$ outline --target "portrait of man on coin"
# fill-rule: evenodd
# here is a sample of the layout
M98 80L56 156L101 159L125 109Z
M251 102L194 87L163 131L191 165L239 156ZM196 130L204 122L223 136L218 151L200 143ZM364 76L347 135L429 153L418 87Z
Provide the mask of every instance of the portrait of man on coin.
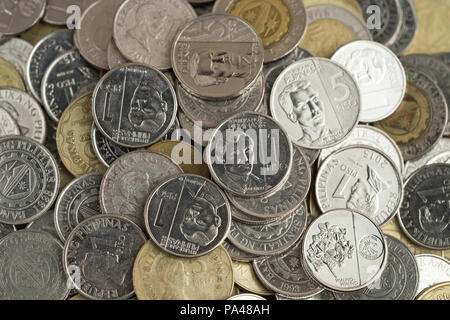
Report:
M120 212L124 214L137 212L137 210L141 210L142 204L146 201L150 188L150 177L148 173L142 173L133 171L126 174L120 179L120 183L118 184L119 192L119 197L117 197L117 202L119 210L118 212Z
M384 59L382 55L375 51L370 49L364 49L362 50L358 50L352 53L351 57L345 66L349 70L351 70L354 77L359 84L368 85L372 85L379 84L385 77L387 70L387 66Z
M446 199L447 197L446 191L441 188L435 188L437 189L432 189L418 192L419 197L425 202L425 205L419 208L419 221L420 225L424 231L436 234L442 233L443 231L447 229L450 224L450 217L448 213L450 208L449 200Z

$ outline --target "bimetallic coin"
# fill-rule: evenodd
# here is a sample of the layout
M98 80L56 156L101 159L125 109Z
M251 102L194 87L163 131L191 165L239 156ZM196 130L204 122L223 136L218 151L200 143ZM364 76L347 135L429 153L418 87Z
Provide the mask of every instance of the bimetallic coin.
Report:
M357 84L348 71L338 64L330 60L322 58L309 58L293 63L282 72L277 79L272 89L270 106L272 115L287 131L293 143L302 147L313 149L322 149L336 145L348 136L357 124L361 108L361 100L360 91Z
M1 108L0 109L0 137L1 137L9 135L21 135L20 129L15 121L12 117L5 109Z
M337 300L413 300L416 295L419 282L419 269L416 262L415 257L408 248L400 241L390 236L386 236L386 240L389 252L387 265L384 271L381 275L379 279L364 289L350 293L335 293Z
M54 212L53 210L49 210L36 220L33 221L29 223L26 227L27 230L40 231L45 232L51 235L57 239L59 239L59 237L55 227L54 220Z
M257 258L258 258L258 256L243 251L238 248L232 244L227 240L225 240L222 244L222 245L226 250L232 259L233 261L246 262L250 262Z
M94 92L93 103L93 110L94 118L97 128L110 140L125 147L136 148L149 146L158 141L170 130L176 118L177 108L177 99L173 87L165 75L152 67L142 64L126 64L110 71L100 80Z
M25 91L25 86L21 76L17 69L16 69L14 65L7 61L2 58L0 58L0 87L10 87L19 89L23 91Z
M144 209L148 198L152 191L162 182L172 177L183 173L182 169L177 165L168 157L159 153L144 151L134 151L126 154L117 159L110 167L105 174L100 187L100 204L103 213L110 214L119 214L124 215L130 218L143 228L145 227L144 218Z
M26 76L25 78L28 89L37 100L41 102L41 94L42 80L46 70L58 56L72 49L73 49L73 32L68 30L59 30L48 35L37 43L32 51L26 64Z
M265 287L259 280L256 275L253 267L252 263L232 261L233 268L235 281L236 284L243 289L252 293L260 295L265 295L265 296L273 294L273 292Z
M213 13L228 13L244 19L252 25L261 37L264 48L264 62L272 62L285 56L291 52L298 44L301 40L306 30L307 20L306 11L302 1L292 0L265 0L255 2L251 0L216 0L213 9Z
M73 12L67 10L72 6L76 6L80 9L80 13L82 13L92 4L98 0L47 0L47 5L45 14L43 20L47 23L58 25L67 25L69 16L70 17Z
M275 191L288 179L293 160L293 147L286 133L275 120L269 117L258 113L246 112L237 115L225 121L214 131L212 139L205 150L207 162L213 179L224 189L230 193L246 197L255 197L267 195Z
M25 79L26 73L26 68L27 62L33 49L32 45L26 41L19 38L11 38L8 39L0 45L0 57L8 61L14 65L21 75L23 79Z
M309 8L320 5L332 5L337 6L346 10L350 12L359 19L363 22L365 23L366 19L365 21L364 15L360 6L358 2L358 0L301 0L303 1L306 8Z
M99 215L87 219L80 223L70 234L64 247L63 263L66 276L73 280L71 282L79 293L90 299L101 300L113 300L126 299L132 296L134 292L132 277L132 270L135 258L147 239L145 235L139 227L130 220L123 216ZM77 277L81 277L76 282Z
M238 96L255 82L262 70L264 55L264 49L261 39L253 27L245 21L237 17L227 14L210 14L201 16L187 24L176 36L171 56L174 72L181 84L191 93L200 97L215 99L223 99Z
M107 50L107 54L108 66L110 70L120 66L124 64L129 63L129 60L124 57L117 47L113 38L111 38L110 42L109 42Z
M7 35L13 35L18 34L28 29L38 22L45 12L46 4L46 0L3 0L0 9L0 34Z
M450 281L450 262L446 259L435 255L429 254L423 254L419 255L416 255L416 260L419 270L419 285L418 289L417 294L430 287L439 283Z
M197 258L183 259L169 254L162 250L151 241L147 241L138 254L133 269L133 282L138 300L224 300L232 295L234 284L234 279L231 259L224 248L220 246L216 249L206 255Z
M162 3L157 0L127 0L120 6L115 17L113 35L118 48L123 55L129 60L136 63L144 63L153 66L163 71L172 67L171 63L170 54L175 37L179 29L185 25L191 20L196 18L197 14L190 4L185 0L167 0Z
M400 61L393 52L383 45L373 41L365 41L361 40L352 42L342 47L333 54L332 60L338 62L348 70L353 76L359 87L361 95L361 109L359 121L364 122L374 122L384 119L393 113L399 106L403 99L406 89L406 77L404 69Z
M417 300L450 300L450 282L445 282L433 286L428 289L423 291L417 298Z
M244 294L235 295L227 299L228 300L248 300L246 301L255 300L268 300L260 296L254 294L250 294L246 293Z
M388 250L384 235L374 222L364 215L360 213L346 209L338 209L330 211L315 219L305 233L302 246L304 268L312 278L326 288L339 292L346 292L360 290L375 282L384 271L387 263Z
M21 230L10 234L4 238L0 240L0 268L1 272L0 280L1 286L0 295L0 299L5 300L65 300L69 293L66 283L66 277L63 271L63 265L62 261L63 247L57 239L45 232L30 230Z
M416 9L414 4L412 0L399 0L401 8L403 12L402 20L400 24L401 26L398 35L395 37L393 42L387 45L389 49L393 51L395 54L400 55L409 48L409 47L413 42L416 36L418 29L418 25L419 23Z
M150 236L159 247L170 254L182 257L199 257L212 251L222 243L230 230L231 220L231 210L227 198L217 185L207 179L197 175L184 174L167 180L154 189L148 198L144 212L146 230Z
M427 248L438 250L445 250L450 249L450 220L448 216L449 205L450 196L447 191L448 187L447 181L450 181L450 164L432 164L424 167L418 170L409 177L405 184L403 202L399 212L399 219L401 227L409 238L418 244Z

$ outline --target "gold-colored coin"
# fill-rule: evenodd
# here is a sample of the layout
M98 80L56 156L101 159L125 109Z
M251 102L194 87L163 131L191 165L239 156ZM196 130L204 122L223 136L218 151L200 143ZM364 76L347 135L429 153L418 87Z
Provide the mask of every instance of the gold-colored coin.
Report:
M450 282L443 282L445 283L440 283L433 286L425 290L417 296L416 300L450 300Z
M261 295L271 295L274 293L265 287L259 280L256 275L254 271L252 263L240 262L232 260L235 282L238 286L249 292Z
M182 258L174 256L165 252L158 247L151 241L147 241L138 254L135 261L133 271L133 283L138 300L224 300L228 298L232 295L234 287L234 279L231 259L225 249L221 246L209 253L203 256L195 258Z
M210 173L207 165L203 161L203 157L201 152L196 148L188 143L184 141L161 141L149 147L149 151L161 153L171 158L174 162L180 166L184 173L189 174L195 174L200 175L208 179L210 178Z
M351 12L356 16L363 22L366 23L360 6L357 1L358 0L303 0L304 6L307 8L320 5L334 5L345 9Z
M11 87L19 89L25 91L25 88L23 80L20 74L16 68L12 64L5 60L1 58L0 59L0 87Z
M91 140L91 130L93 119L91 106L92 92L89 92L74 100L63 113L59 122L56 135L56 140L58 152L63 163L66 168L74 177L78 177L84 174L95 172L106 172L106 167L99 161L94 152Z
M40 22L36 24L31 28L21 34L20 37L25 40L32 44L33 46L35 45L42 39L49 34L58 30L60 30L64 28L61 26L57 26L49 24L42 22Z
M396 217L387 223L382 227L382 231L386 234L390 235L396 238L405 244L411 251L414 255L425 254L431 254L438 255L447 259L450 259L450 250L431 250L420 246L414 243L405 235L400 226L397 217Z
M450 51L450 34L448 31L450 28L450 1L446 0L413 0L418 16L418 31L415 40L405 54L423 53L428 54Z

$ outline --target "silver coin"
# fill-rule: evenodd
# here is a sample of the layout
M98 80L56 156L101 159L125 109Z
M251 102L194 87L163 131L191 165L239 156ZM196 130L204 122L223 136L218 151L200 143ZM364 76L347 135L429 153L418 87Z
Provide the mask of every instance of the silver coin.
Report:
M103 213L110 214L120 214L129 217L143 228L145 226L144 219L144 211L146 202L151 192L162 182L172 177L183 173L182 169L169 158L161 154L145 151L135 151L124 155L117 159L110 167L105 174L100 187L100 204Z
M69 183L60 194L55 205L54 216L54 223L60 239L64 242L75 227L88 218L101 213L99 201L99 195L101 182L103 177L103 173L89 173L81 176Z
M71 280L74 273L80 277L79 281L71 281L78 292L89 299L102 300L117 300L130 298L134 292L132 277L132 270L135 258L147 239L145 235L139 227L126 217L109 215L98 215L87 219L80 223L70 234L64 247L64 253L63 260L65 273Z
M340 292L356 291L364 288L376 281L385 269L388 255L388 248L382 232L372 220L360 213L346 209L337 209L326 213L317 218L310 226L305 233L302 248L304 266L309 275L327 289Z
M7 35L13 35L21 33L36 24L43 15L46 7L46 0L3 0L0 6L0 34Z
M403 13L400 30L398 34L395 38L393 43L387 45L390 49L399 56L410 47L414 40L418 31L419 24L417 12L413 0L399 0Z
M135 148L148 146L160 140L170 130L176 118L177 110L177 99L173 87L165 75L152 67L142 64L126 64L110 71L100 80L94 92L93 101L93 112L96 125L105 137L122 146Z
M275 218L284 216L294 211L303 201L306 197L311 184L311 173L309 165L305 156L299 147L294 147L292 168L287 181L279 190L268 196L257 198L246 198L230 194L229 199L235 206L249 215L265 219L270 218Z
M188 137L192 140L195 147L202 150L202 147L206 147L209 142L212 138L213 129L209 129L205 130L199 126L195 124L195 122L188 118L182 110L178 110L178 118L182 129L180 133L184 136Z
M175 118L175 121L172 127L167 133L161 140L163 141L168 140L178 141L181 140L181 127L178 118Z
M404 192L404 199L398 215L400 225L405 233L413 242L430 249L441 250L445 250L450 249L450 218L448 214L450 209L449 204L450 197L447 191L450 178L450 164L434 164L423 167L412 174L405 183Z
M232 221L228 238L230 242L243 251L259 256L278 255L288 250L298 242L307 226L307 212L306 203L302 203L294 212L283 218L272 223L260 226L254 225L249 225L236 221Z
M0 222L14 225L25 224L37 219L51 207L56 199L58 192L60 180L57 162L48 150L43 146L28 138L19 136L7 136L0 139Z
M10 114L4 109L0 107L0 137L11 135L20 135L21 133L19 128L17 124Z
M281 294L275 294L276 301L277 300L336 300L332 292L325 290L323 290L323 291L315 295L305 299L300 298L296 298L294 297Z
M96 81L92 81L88 83L79 88L74 94L71 101L72 102L79 98L87 93L93 93L97 85L97 83Z
M126 0L119 8L115 17L114 24L114 38L118 48L123 55L129 60L136 63L144 63L156 67L157 69L164 70L172 68L171 63L170 54L175 37L179 29L185 25L191 20L196 18L197 14L190 4L185 0L167 0L163 3L158 0Z
M434 56L438 58L449 66L450 66L450 52L440 52L442 53L434 54Z
M304 298L308 298L320 293L324 290L310 278L302 267L301 258L302 260L300 246L299 244L286 253L279 255L258 259L252 262L256 274L260 281L268 288L279 294L286 295L290 297Z
M67 11L70 6L76 6L80 9L80 13L82 13L92 4L98 0L47 0L47 5L45 14L43 20L47 23L57 25L67 25L68 19L72 13L68 13Z
M402 202L403 196L403 179L398 169L389 156L377 149L361 145L343 147L331 155L323 162L318 172L315 188L315 194L319 208L323 212L341 208L356 210L366 215L380 226L385 224L392 219L397 212Z
M293 147L286 133L275 120L269 117L256 113L247 112L237 115L225 121L214 131L213 136L205 152L207 161L212 177L222 188L231 193L242 196L252 197L267 195L278 189L288 179L293 160Z
M59 236L56 230L54 220L54 212L53 210L49 210L36 220L33 221L29 223L26 227L27 231L28 230L40 231L45 232L53 236L54 238L59 239Z
M262 69L264 57L264 49L261 39L253 27L245 21L237 17L226 14L210 14L201 16L187 24L176 36L171 56L173 69L178 79L185 88L194 95L208 99L223 99L238 96L256 81Z
M294 143L302 147L313 149L323 149L337 144L349 135L358 122L361 105L361 99L359 89L352 76L342 67L336 63L324 58L308 58L296 62L288 67L279 75L272 89L270 106L272 115L286 130Z
M100 79L100 72L87 63L81 56L78 50L71 50L56 58L49 66L46 70L42 79L41 86L41 97L45 108L49 116L55 121L59 121L60 117L72 100L75 92L83 86L90 82Z
M264 94L264 78L262 73L257 81L248 89L243 92L240 96L228 99L220 100L208 100L200 98L190 94L182 85L178 84L176 89L180 107L189 118L194 121L202 121L202 127L215 128L224 121L230 117L238 113L248 111L256 111L261 104Z
M386 240L389 252L387 265L384 271L381 275L379 279L364 289L350 293L335 293L337 300L413 300L416 295L419 282L419 269L415 257L405 244L395 238L390 236L386 236Z
M234 206L235 205L231 204L231 209L233 220L239 222L243 223L247 225L259 226L268 224L273 223L281 219L282 217L272 218L268 217L266 218L257 217L250 215Z
M362 40L352 42L342 47L332 56L332 60L337 62L344 66L352 75L356 81L359 87L361 95L361 109L359 121L363 122L375 122L386 118L394 112L399 106L402 101L406 91L406 77L404 69L400 61L395 54L383 45L373 41L367 41Z
M235 295L227 299L228 300L248 300L246 301L255 300L268 300L258 295L247 293L246 293L244 294Z
M27 62L34 47L28 42L22 39L13 37L8 39L0 45L0 57L13 64L19 72L23 79L25 79Z
M225 239L230 229L231 219L231 210L226 196L216 184L201 176L184 174L165 181L153 190L147 201L144 212L146 229L149 235L160 248L171 254L182 257L197 257L205 255L219 246Z
M446 151L444 152L439 154L433 157L426 163L427 165L434 164L442 164L440 163L450 164L450 151Z
M323 149L320 154L318 161L319 166L329 155L336 151L337 151L346 146L357 145L366 145L384 152L395 164L401 173L403 172L404 164L401 152L395 141L391 138L383 131L374 127L365 125L358 125L352 133L341 143L331 148Z
M16 231L16 227L13 225L0 223L0 239L4 238L5 237L9 234Z
M108 66L110 70L120 66L124 64L129 63L129 60L123 56L117 47L113 38L112 37L108 45L107 54Z
M60 55L74 48L73 41L73 32L68 30L58 30L48 35L38 42L32 51L26 64L26 76L25 78L28 90L38 101L42 102L41 97L41 93L42 79L46 70L53 61Z
M232 244L227 240L225 240L222 244L222 245L226 250L232 259L237 261L244 262L250 262L258 258L258 256L243 251L238 248Z
M0 270L2 289L0 292L0 299L5 300L64 300L68 296L69 290L66 284L66 277L63 271L62 257L63 251L63 247L57 239L45 232L30 230L21 230L10 234L4 238L0 240Z
M419 269L419 284L417 294L421 293L424 290L436 284L444 282L450 281L450 262L446 259L442 257L436 255L428 254L421 254L415 256L416 261Z
M42 109L35 99L28 94L18 89L12 88L0 88L0 108L7 111L16 123L18 125L21 135L28 137L42 144L44 142L46 135L46 118Z

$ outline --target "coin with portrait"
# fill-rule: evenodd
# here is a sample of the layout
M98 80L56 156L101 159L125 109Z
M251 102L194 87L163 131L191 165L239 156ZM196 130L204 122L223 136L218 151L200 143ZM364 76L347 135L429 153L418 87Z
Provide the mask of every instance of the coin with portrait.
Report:
M38 21L44 14L46 6L46 0L5 0L0 3L0 34L7 35L12 35L19 34L28 29L38 22Z

